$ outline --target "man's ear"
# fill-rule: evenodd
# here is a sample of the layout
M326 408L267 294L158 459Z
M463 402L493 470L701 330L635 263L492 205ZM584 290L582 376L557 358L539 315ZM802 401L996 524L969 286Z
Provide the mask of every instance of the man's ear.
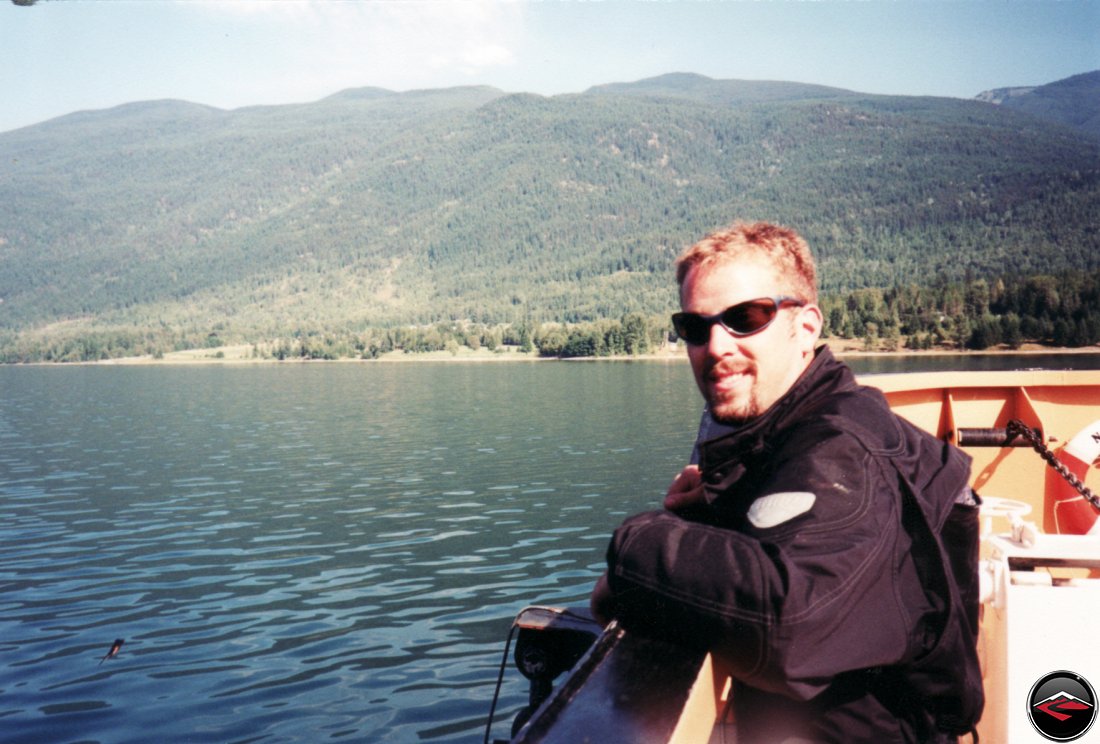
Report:
M796 322L796 332L801 342L803 352L808 353L813 352L821 335L823 327L823 316L819 307L815 303L801 307Z

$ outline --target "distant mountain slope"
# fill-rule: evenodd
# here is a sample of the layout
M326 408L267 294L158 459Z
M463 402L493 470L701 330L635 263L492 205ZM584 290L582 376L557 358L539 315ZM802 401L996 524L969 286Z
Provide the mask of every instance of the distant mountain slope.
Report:
M1100 70L1078 75L1045 85L1033 87L1002 88L980 93L977 99L1071 126L1100 138Z
M671 73L631 83L613 83L590 88L587 92L593 94L614 94L647 97L665 96L721 105L786 102L810 100L833 100L860 96L855 93L841 89L817 85L778 81L715 80L695 73Z
M626 312L666 313L674 301L669 268L682 245L735 218L768 219L795 225L807 235L819 255L824 290L940 281L961 276L1096 268L1100 263L1100 147L1097 142L1006 108L955 99L870 96L812 86L713 80L674 75L551 98L474 87L400 93L352 89L311 104L220 110L178 101L147 102L70 115L0 136L0 332L41 333L116 327L214 330L223 338L269 338L307 329L375 327L463 318L491 322L616 318Z

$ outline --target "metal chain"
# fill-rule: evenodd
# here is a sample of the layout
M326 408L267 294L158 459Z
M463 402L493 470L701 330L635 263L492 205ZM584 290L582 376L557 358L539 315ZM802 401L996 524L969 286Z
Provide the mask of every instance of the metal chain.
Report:
M1045 446L1037 432L1019 420L1014 419L1007 422L1006 430L1010 436L1018 435L1026 439L1035 451L1095 509L1100 512L1100 498L1069 470L1067 466L1058 459L1050 449Z

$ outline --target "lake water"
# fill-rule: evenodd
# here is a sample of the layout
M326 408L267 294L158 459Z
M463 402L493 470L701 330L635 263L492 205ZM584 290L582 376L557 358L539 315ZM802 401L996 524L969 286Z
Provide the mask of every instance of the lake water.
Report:
M658 505L669 480L687 458L700 407L686 363L597 362L593 363L403 364L0 368L0 742L480 742L511 618L527 604L585 605L612 529L628 514ZM526 685L510 666L493 734L504 737L511 717L526 700ZM1003 368L1053 366L1100 367L1100 355L1015 361L1002 357L964 357ZM858 371L897 372L898 361L855 362ZM114 638L126 638L119 655L101 662ZM921 357L923 366L943 366L942 357Z

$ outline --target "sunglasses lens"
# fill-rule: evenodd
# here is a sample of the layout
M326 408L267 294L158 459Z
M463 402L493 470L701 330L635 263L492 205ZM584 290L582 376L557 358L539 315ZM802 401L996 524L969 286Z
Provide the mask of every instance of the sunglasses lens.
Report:
M686 342L693 345L706 344L708 337L711 323L699 315L690 313L678 313L673 316L673 326L678 336Z
M768 325L775 318L778 308L773 300L763 299L743 303L733 306L724 311L721 316L721 322L735 333L745 335L753 333Z
M690 345L704 345L708 343L712 324L719 322L734 335L745 336L758 332L768 326L777 315L779 306L774 299L764 298L745 302L730 307L717 316L706 316L695 313L677 313L672 316L673 326L678 336Z

